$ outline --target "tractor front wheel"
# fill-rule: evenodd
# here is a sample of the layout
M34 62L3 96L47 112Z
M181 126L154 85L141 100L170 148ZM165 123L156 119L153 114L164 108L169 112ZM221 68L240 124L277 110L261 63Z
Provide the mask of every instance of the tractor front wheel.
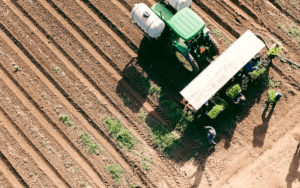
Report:
M192 56L191 54L188 54L188 58L183 55L182 53L177 50L176 49L175 54L178 59L188 71L192 72L193 74L197 74L199 71L199 67L196 61Z
M212 56L214 56L219 54L219 47L217 42L211 34L210 32L208 35L208 39L212 48L211 53Z

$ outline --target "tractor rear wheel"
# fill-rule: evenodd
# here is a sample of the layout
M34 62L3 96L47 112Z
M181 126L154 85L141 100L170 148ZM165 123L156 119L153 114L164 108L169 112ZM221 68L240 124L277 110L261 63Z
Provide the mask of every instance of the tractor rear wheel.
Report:
M188 58L185 57L182 53L177 50L176 49L175 54L177 58L183 65L186 69L194 74L197 74L199 71L199 67L196 61L191 54L188 54Z
M212 48L211 53L212 56L218 55L219 53L219 47L217 42L211 34L210 32L208 35L210 37L208 38Z

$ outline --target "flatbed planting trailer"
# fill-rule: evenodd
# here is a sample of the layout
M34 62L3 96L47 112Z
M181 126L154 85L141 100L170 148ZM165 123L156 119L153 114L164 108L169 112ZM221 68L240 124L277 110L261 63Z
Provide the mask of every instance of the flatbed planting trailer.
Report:
M249 30L248 30L239 38L226 50L203 71L183 89L180 93L188 103L190 107L193 112L197 112L207 101L214 97L215 94L239 71L257 54L265 47L265 44L259 39Z

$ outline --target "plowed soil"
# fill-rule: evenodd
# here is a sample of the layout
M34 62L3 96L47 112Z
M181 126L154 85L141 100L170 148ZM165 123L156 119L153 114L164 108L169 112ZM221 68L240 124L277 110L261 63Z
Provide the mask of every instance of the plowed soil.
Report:
M237 109L228 99L229 107L214 120L210 120L201 112L194 114L185 110L181 103L182 97L179 93L195 76L191 74L182 67L174 55L165 55L163 46L149 40L137 26L132 23L130 12L136 3L144 3L151 7L159 0L0 0L0 187L55 187L59 188L68 187L131 187L185 188L194 187L254 188L275 187L286 188L299 187L300 183L299 167L300 163L300 152L297 148L300 138L300 69L282 59L275 58L263 77L255 82L249 82L247 90L243 92L247 100L243 108ZM300 63L300 15L299 2L295 0L194 0L191 7L205 22L219 44L221 54L248 29L264 37L269 47L279 40L285 49L279 54L298 64ZM281 92L283 96L274 108L266 104L268 88ZM204 128L208 124L217 130L215 141L218 145L214 148L208 146ZM108 130L107 118L121 126L122 131L117 134L130 134L121 140ZM260 53L262 57L268 56L266 47ZM129 148L126 144L130 143L134 138L134 148ZM118 173L110 170L118 165ZM277 81L272 85L269 79Z

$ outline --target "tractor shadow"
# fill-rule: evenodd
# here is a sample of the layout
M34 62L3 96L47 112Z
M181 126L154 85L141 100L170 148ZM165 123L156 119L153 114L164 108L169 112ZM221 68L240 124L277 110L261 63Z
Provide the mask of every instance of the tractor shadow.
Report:
M155 141L155 147L161 150L168 158L176 163L179 169L188 163L196 167L196 171L190 172L181 172L194 182L192 187L198 187L203 179L204 168L210 164L207 160L216 150L209 146L207 140L207 136L203 126L211 126L215 128L217 135L214 141L220 145L216 147L223 147L226 149L230 148L237 124L249 115L249 111L255 103L261 102L261 95L267 88L265 81L259 80L256 82L249 82L247 90L243 92L247 100L242 108L237 108L229 98L225 94L226 89L234 83L228 82L218 93L219 97L226 100L229 105L216 119L212 120L206 116L204 110L200 111L194 115L192 121L182 122L182 118L175 113L168 111L170 106L178 106L175 110L183 111L184 106L179 103L182 98L180 91L197 76L187 71L178 61L174 54L169 55L165 55L163 46L144 38L138 50L138 57L129 64L126 67L122 73L123 79L135 89L145 99L141 102L145 102L150 96L152 83L158 84L161 88L162 97L157 100L158 104L155 110L160 114L164 114L166 118L170 119L169 125L161 125L151 113L146 116L145 121ZM132 111L137 112L141 110L142 106L131 104L124 99L124 90L120 80L117 89L119 96L123 98L124 104L129 107ZM179 131L180 136L174 140L170 139L170 135L177 134ZM267 77L269 73L269 67L266 72ZM156 145L164 145L162 149Z

